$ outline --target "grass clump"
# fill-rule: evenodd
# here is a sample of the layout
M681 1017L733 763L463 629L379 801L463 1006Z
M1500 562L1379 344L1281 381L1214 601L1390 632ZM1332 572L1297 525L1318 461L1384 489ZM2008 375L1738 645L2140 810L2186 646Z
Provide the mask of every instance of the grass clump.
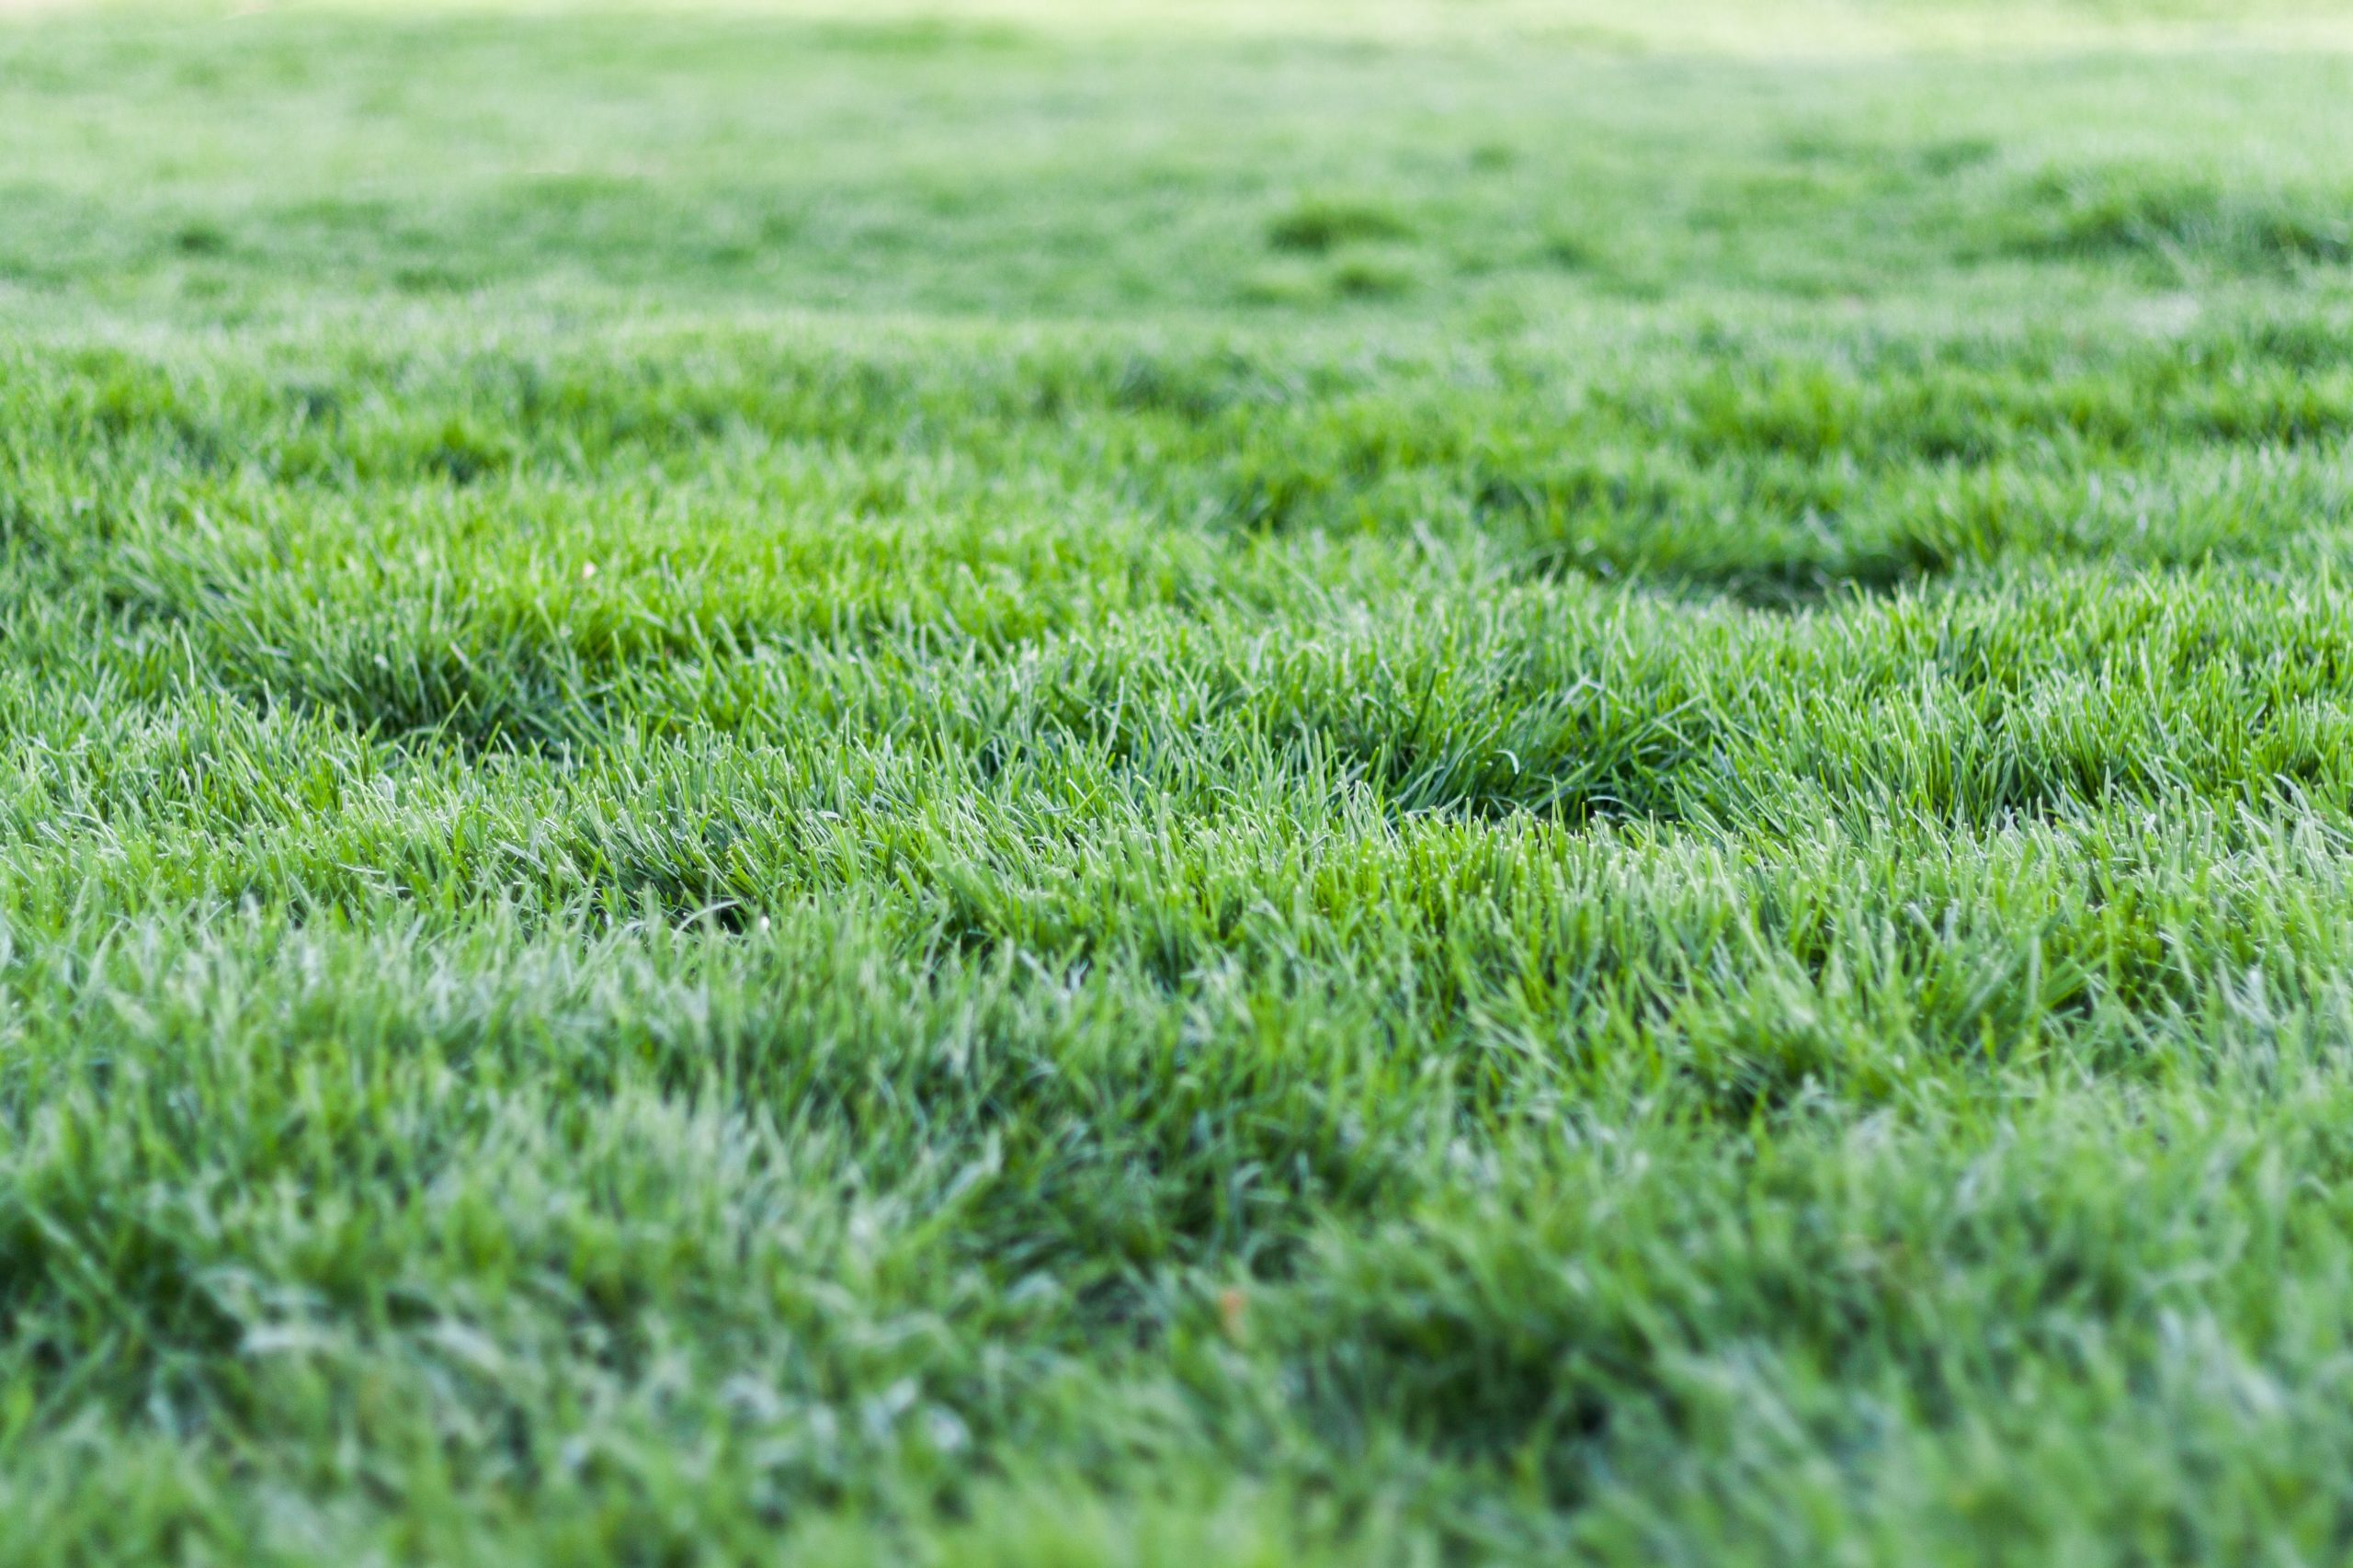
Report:
M1302 198L1267 222L1267 242L1276 250L1324 254L1352 244L1409 239L1414 228L1402 213L1388 204L1366 199L1321 196Z
M2266 194L2235 182L2181 175L2166 169L2126 166L2073 178L2048 170L2027 186L2018 231L2009 239L2010 249L2028 256L2050 254L2131 259L2179 272L2277 270L2342 265L2353 259L2353 199L2341 190L2333 194Z

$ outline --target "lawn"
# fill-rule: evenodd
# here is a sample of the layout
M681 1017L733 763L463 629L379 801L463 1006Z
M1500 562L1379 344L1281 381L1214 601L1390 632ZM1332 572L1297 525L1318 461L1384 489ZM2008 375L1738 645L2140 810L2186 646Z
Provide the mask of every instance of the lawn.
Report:
M2353 1551L2353 18L2317 2L969 0L562 7L435 5L0 10L0 1562L547 1564L2321 1563Z

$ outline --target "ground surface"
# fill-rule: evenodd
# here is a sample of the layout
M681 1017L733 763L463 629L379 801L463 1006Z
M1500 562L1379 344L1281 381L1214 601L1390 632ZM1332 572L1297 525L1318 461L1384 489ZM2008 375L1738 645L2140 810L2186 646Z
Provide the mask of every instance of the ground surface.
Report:
M928 10L20 12L0 53L0 1557L264 1562L752 1562L788 1537L813 1562L2323 1562L2353 1535L2353 27L2323 12L2173 6L1008 4Z

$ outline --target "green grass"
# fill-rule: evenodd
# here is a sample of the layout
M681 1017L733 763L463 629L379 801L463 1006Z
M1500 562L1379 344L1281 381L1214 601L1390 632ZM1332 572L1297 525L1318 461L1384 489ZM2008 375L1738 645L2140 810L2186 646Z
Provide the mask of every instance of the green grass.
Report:
M1702 3L816 5L781 8L30 10L0 28L0 1561L547 1563L2323 1562L2353 1538L2353 29L2291 4Z

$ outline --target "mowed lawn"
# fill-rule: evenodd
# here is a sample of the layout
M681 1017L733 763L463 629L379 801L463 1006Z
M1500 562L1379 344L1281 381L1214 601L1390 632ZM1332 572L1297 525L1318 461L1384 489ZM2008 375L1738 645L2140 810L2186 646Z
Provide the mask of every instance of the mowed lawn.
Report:
M996 0L868 6L12 8L0 20L0 1562L547 1564L2322 1563L2353 1551L2353 22L2337 5L1528 0Z

